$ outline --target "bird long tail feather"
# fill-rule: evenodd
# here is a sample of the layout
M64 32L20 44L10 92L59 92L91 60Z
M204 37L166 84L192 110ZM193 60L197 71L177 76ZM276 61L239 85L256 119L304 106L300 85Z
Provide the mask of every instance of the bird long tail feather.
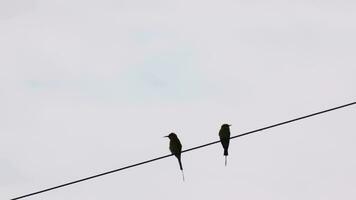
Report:
M183 182L185 181L185 178L183 170L181 170L182 174Z
M227 166L227 156L225 154L225 166Z

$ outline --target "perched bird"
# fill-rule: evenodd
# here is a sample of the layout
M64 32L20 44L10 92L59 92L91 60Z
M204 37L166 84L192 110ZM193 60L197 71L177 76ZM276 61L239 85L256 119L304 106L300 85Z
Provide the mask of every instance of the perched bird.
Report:
M180 141L175 133L171 133L168 135L164 137L168 137L170 139L169 148L172 154L177 158L179 163L180 169L182 172L183 180L184 182L184 176L182 164L181 159L181 154L182 146L180 142Z
M225 167L227 164L228 148L229 147L230 135L230 128L228 128L232 125L227 124L223 124L221 127L220 131L219 132L220 141L224 149L225 163Z

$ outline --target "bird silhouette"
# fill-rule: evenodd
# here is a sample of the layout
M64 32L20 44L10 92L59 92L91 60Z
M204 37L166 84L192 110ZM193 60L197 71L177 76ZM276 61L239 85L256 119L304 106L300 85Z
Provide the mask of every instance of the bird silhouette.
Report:
M230 137L230 128L228 128L232 125L227 124L223 124L220 129L219 133L220 141L224 149L225 163L225 167L227 164L227 160L228 152Z
M164 137L168 137L170 139L169 148L172 154L177 158L179 163L180 169L182 172L183 180L184 182L184 176L182 164L181 159L181 152L182 146L180 141L175 133L171 133L168 135Z

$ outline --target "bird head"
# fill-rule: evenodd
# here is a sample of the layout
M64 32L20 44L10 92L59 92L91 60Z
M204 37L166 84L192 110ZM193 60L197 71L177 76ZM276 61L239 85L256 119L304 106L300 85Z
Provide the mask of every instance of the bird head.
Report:
M230 124L224 124L220 127L223 128L228 128L232 125Z
M168 137L170 140L174 138L177 138L177 135L175 133L171 133L168 135L163 137Z

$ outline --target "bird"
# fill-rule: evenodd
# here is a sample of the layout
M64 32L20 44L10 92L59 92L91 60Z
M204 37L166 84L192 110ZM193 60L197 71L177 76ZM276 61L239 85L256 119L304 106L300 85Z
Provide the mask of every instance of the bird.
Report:
M220 141L224 149L224 154L223 154L225 157L225 166L227 165L227 161L228 151L230 139L230 126L232 125L227 124L223 124L220 129L219 133Z
M178 159L180 169L182 172L183 180L184 182L184 176L182 164L181 159L181 154L182 146L180 141L175 133L171 133L168 135L163 137L168 137L170 139L169 148L172 154Z

